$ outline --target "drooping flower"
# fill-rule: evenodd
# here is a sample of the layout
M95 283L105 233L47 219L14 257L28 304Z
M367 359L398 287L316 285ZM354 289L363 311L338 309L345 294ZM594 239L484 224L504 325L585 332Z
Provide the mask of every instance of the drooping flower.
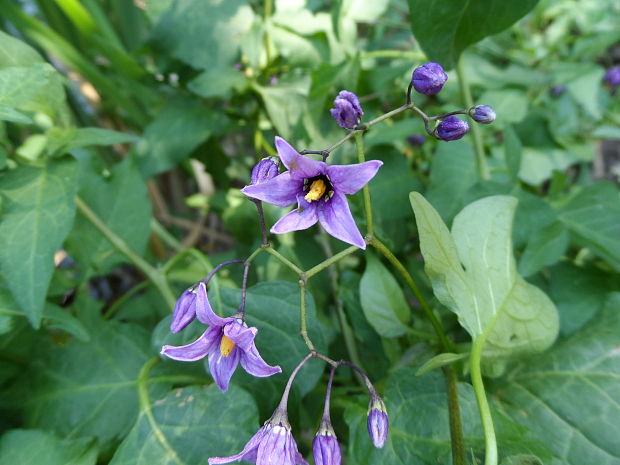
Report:
M324 162L304 157L282 138L276 136L275 143L279 156L288 170L272 179L256 185L247 186L241 190L247 196L279 206L286 207L297 203L298 207L281 218L271 229L272 233L279 234L306 229L319 222L329 234L343 241L365 249L366 244L357 227L351 213L345 196L356 193L373 178L383 163L377 160L351 165L328 165Z
M462 120L455 116L449 116L440 123L437 128L437 134L440 139L447 141L457 140L463 137L469 130L469 126L466 121Z
M332 116L340 126L346 129L353 129L360 121L364 113L363 112L358 97L350 91L342 90L338 95L334 101L335 108L330 110Z
M611 86L615 87L620 86L620 64L619 66L615 66L607 70L604 76L604 80Z
M369 407L367 423L368 430L371 440L376 448L382 448L386 441L389 429L389 423L385 404L380 396L372 392Z
M434 62L428 62L414 70L412 76L412 82L413 86L417 92L428 95L433 95L440 92L448 78L448 76L443 69L442 66Z
M313 454L315 465L341 465L341 451L334 431L330 421L323 419L320 427L313 441Z
M200 283L196 290L196 299L195 306L197 318L203 323L211 326L195 341L185 346L176 346L164 345L160 353L174 360L185 361L196 361L208 356L208 362L209 370L219 388L223 391L227 391L230 380L239 362L249 374L258 377L266 377L281 372L281 368L277 366L270 366L262 359L255 345L254 340L258 329L246 325L241 318L232 317L222 318L214 313L209 303L204 283Z
M273 178L278 175L278 164L272 159L276 157L268 157L264 158L253 167L251 175L251 184L258 184L269 180Z
M203 282L197 284L192 286L184 291L181 296L176 302L170 327L171 333L177 333L184 329L188 325L196 318L196 305L198 289L201 286L205 286ZM205 295L206 293L206 287L205 288Z
M270 420L268 420L248 442L240 453L227 457L214 457L208 459L209 465L226 464L233 462L242 460L259 465L309 465L298 451L297 445L292 435L290 425L287 418L286 412L278 408Z
M469 115L477 122L483 124L489 124L496 120L496 114L492 107L485 105L479 105L470 110Z

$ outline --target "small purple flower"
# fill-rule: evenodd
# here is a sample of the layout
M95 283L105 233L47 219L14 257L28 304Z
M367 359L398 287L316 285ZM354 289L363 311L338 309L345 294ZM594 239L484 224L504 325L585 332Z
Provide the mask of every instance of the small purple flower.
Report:
M279 168L278 164L274 160L275 157L268 157L264 158L253 167L251 175L251 183L252 185L267 181L277 176L279 172L278 168Z
M475 121L482 124L489 124L496 120L496 114L492 107L485 105L479 105L470 110L469 113L472 118Z
M315 465L341 465L341 451L335 433L331 424L329 421L322 421L321 426L313 441L313 454Z
M342 90L338 95L334 101L335 108L330 110L332 117L336 119L337 123L342 127L346 129L353 129L359 122L364 113L363 112L358 98L354 93L344 90Z
M469 126L466 121L462 120L455 116L449 116L442 121L438 126L436 130L439 138L445 141L457 140L463 137L469 130Z
M417 92L428 95L434 95L441 91L448 78L448 76L440 65L434 62L429 62L413 70L412 81L413 86Z
M425 143L426 139L424 135L420 134L414 134L407 137L407 142L413 147L420 147Z
M286 414L278 409L274 414L271 419L267 421L249 441L240 453L227 457L214 457L208 459L209 465L225 464L241 460L258 465L308 465L307 461L304 459L298 451L297 445L292 435L290 425L286 417Z
M610 85L614 87L620 86L620 66L615 66L607 70L604 76L604 81L608 83Z
M382 399L377 393L372 393L369 408L367 424L370 437L373 443L376 448L382 448L384 445L387 438L389 427L389 423L386 408Z
M198 290L200 287L204 287L204 292L206 296L206 288L204 283L201 282L192 286L183 292L180 298L176 302L170 327L171 333L177 333L184 329L188 325L196 318L196 305Z
M553 97L558 97L563 94L566 90L566 86L559 84L561 85L556 85L549 89L549 94Z
M249 327L239 318L232 317L222 318L216 315L209 304L204 283L200 283L197 289L195 306L197 318L203 323L211 326L193 343L178 347L166 345L162 347L161 354L175 360L184 361L195 361L208 356L209 369L216 383L221 390L226 392L231 378L238 364L241 363L242 367L250 374L257 377L266 377L281 372L281 368L277 366L270 366L260 356L254 342L258 330L253 327Z
M279 156L289 170L268 181L243 188L242 192L249 197L264 201L282 207L286 207L297 203L298 207L281 218L271 229L272 233L279 234L306 229L319 222L329 234L345 242L365 249L366 244L357 227L351 213L345 196L356 193L373 178L383 163L377 160L351 165L328 165L324 162L302 156L282 138L276 136L275 143Z

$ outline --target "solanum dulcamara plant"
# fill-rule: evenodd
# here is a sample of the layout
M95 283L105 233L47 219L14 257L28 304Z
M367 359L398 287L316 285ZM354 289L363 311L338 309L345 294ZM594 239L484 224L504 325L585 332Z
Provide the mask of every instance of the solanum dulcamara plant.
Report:
M330 401L335 371L344 367L354 370L367 390L369 398L367 424L370 439L375 448L383 448L389 438L389 407L364 371L351 361L333 359L317 350L309 335L306 308L306 284L314 275L347 256L371 246L383 255L401 271L407 273L389 249L374 235L369 183L382 167L382 160L367 159L362 138L368 129L397 114L410 111L422 119L428 136L444 141L461 139L470 129L468 122L456 115L463 115L476 123L487 124L494 122L495 113L491 107L483 105L433 116L426 115L413 101L413 90L426 95L434 95L441 91L448 78L440 64L431 62L414 69L408 88L404 105L367 122L363 121L364 112L356 93L343 89L335 98L331 114L338 125L348 132L342 139L323 150L297 150L294 142L275 137L277 156L264 158L253 168L250 183L240 191L256 205L262 238L262 245L247 258L227 261L218 265L204 279L188 288L177 301L170 328L173 333L181 331L196 319L206 326L202 335L195 341L183 346L164 345L160 354L177 361L195 361L206 357L208 370L219 388L226 393L232 375L239 365L249 374L256 377L274 376L282 372L277 360L264 360L254 341L261 328L247 326L245 303L249 271L254 259L263 252L271 254L299 276L300 296L300 332L308 351L288 377L281 399L271 416L239 452L233 450L229 457L209 457L209 464L222 464L241 461L263 465L290 465L307 463L299 451L288 418L287 406L292 385L306 363L313 358L323 360L330 369L323 410L312 448L315 465L340 465L341 451L330 414ZM269 241L269 234L283 234L315 227L316 223L330 235L351 246L307 271L301 270L272 248ZM208 295L209 283L220 269L233 264L243 265L243 278L240 303L237 312L227 317L218 316L212 309ZM350 139L355 139L359 163L346 165L332 164L330 154ZM347 197L363 190L367 230L363 236L352 215ZM263 211L263 202L278 206L293 208L268 229ZM425 310L447 352L451 345L432 311L425 306ZM414 145L424 143L424 136L415 135L410 142ZM483 414L486 404L483 400L480 407ZM495 447L489 441L487 447Z

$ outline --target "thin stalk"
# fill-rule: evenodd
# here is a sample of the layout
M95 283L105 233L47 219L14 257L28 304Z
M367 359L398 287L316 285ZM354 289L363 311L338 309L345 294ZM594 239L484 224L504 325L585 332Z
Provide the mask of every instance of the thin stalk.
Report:
M470 357L470 366L472 383L478 406L485 438L485 465L497 465L498 461L498 455L496 438L493 423L492 417L486 396L485 390L481 373L481 363L482 351L486 338L484 335L480 335L474 341Z
M465 454L465 449L460 412L460 408L458 400L457 381L456 372L454 366L444 366L443 371L447 390L449 421L451 437L452 461L453 465L467 465Z
M363 188L363 193L365 213L366 217L367 229L367 235L372 236L373 234L373 224L372 207L370 193L370 189L367 183ZM365 163L365 158L363 142L363 133L358 133L355 138L358 160L359 163Z
M158 289L169 308L173 308L175 304L176 300L172 292L164 275L133 251L125 241L118 236L110 229L103 222L80 197L76 196L76 205L78 209L101 233L116 249L124 255L137 267L141 270Z
M304 272L300 268L285 257L281 254L271 247L267 247L263 249L269 253L293 271L299 276L303 276Z
M171 248L180 253L184 248L182 244L171 234L154 218L152 218L151 223L151 230L167 244Z
M304 275L306 279L308 279L317 274L326 268L335 263L339 261L345 257L359 250L359 247L355 246L351 246L346 249L332 256L315 266L306 271Z
M134 286L113 302L103 315L104 320L110 319L122 305L132 298L135 294L145 289L148 285L148 281L142 281Z
M471 127L476 155L478 172L481 179L489 179L489 174L480 129L477 124L472 124ZM474 106L473 100L464 69L463 64L463 57L461 57L457 63L456 69L462 97L466 107L470 108Z
M262 205L262 201L254 199L251 199L255 204L258 210L259 220L262 237L262 246L266 247L269 246L269 242L268 235L265 223L263 206Z
M249 272L249 269L251 265L251 261L245 261L244 264L243 276L242 285L242 289L240 305L238 311L240 313L245 313L245 308L247 293L247 284Z
M306 284L303 279L299 281L300 295L300 334L302 338L311 352L315 351L315 348L308 334L307 327L306 299L305 293L306 291Z
M288 399L291 387L294 380L300 370L305 364L309 360L314 357L314 353L310 351L302 360L293 371L290 376L288 380L280 402L276 411L280 410L286 413L287 407Z

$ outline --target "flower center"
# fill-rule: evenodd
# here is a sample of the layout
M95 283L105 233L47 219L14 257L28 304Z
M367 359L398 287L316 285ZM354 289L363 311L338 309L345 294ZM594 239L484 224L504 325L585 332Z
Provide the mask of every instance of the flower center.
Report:
M225 335L222 335L222 337L220 347L220 352L222 356L226 357L230 355L235 346L235 343L229 338Z
M304 199L309 202L316 201L323 197L327 189L326 184L324 180L319 178L314 180L310 186L308 193L304 197Z

